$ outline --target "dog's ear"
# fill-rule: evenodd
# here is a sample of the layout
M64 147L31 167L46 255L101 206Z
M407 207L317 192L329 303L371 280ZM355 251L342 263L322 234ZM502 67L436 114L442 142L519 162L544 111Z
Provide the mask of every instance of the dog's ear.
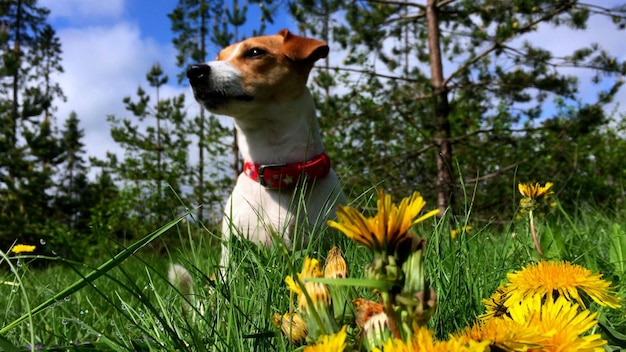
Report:
M329 52L329 48L326 43L315 39L307 38L292 34L286 28L277 33L284 38L282 51L285 56L294 61L306 61L312 63L327 56Z

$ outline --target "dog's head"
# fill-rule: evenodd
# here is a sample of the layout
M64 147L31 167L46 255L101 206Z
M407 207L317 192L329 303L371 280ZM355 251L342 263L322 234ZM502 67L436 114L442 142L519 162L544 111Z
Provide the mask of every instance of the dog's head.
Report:
M215 113L234 116L240 111L295 99L304 92L309 73L316 61L327 56L329 49L325 42L295 35L286 30L281 30L277 35L254 37L232 45L222 50L214 61L202 64L191 65L186 71L196 99L208 110Z

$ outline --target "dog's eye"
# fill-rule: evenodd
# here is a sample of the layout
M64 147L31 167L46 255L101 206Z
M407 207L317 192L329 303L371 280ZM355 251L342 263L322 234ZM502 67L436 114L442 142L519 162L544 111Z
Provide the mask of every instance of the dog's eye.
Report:
M263 55L267 53L267 52L262 49L258 48L251 48L245 52L244 57L258 57Z

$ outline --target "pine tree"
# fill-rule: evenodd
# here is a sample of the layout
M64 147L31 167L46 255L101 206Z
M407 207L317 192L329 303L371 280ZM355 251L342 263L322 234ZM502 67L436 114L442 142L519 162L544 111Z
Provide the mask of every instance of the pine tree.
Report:
M176 8L168 15L172 24L172 30L176 36L173 42L178 50L177 63L182 70L178 77L180 82L186 79L184 75L189 64L206 62L209 58L209 50L216 52L242 38L241 27L246 21L247 5L240 7L237 0L229 4L222 0L180 0ZM197 141L198 165L193 171L190 182L193 186L194 203L201 204L207 209L214 211L220 209L224 198L228 193L240 171L239 154L232 125L211 114L209 114L198 105L198 113L187 125L189 133ZM261 17L259 28L252 31L252 35L263 33L265 21L271 21L276 8L272 6L272 0L250 2L257 4ZM204 217L204 211L198 215L201 222ZM232 164L228 161L230 153Z
M108 120L111 124L111 133L114 140L125 150L124 160L119 163L115 155L109 154L107 162L98 164L115 173L128 189L135 203L131 213L150 226L159 224L179 213L177 209L181 206L176 197L182 194L182 187L185 183L184 177L187 172L187 153L188 143L184 128L185 116L184 95L164 99L160 95L160 88L168 81L159 64L154 64L146 76L149 85L154 89L156 101L150 106L151 97L141 86L137 90L137 100L127 97L123 99L127 109L132 112L135 120L109 115Z
M392 192L404 195L415 189L422 190L428 198L435 198L442 214L455 196L463 196L462 184L454 180L464 177L464 186L477 190L477 202L501 209L505 194L509 204L515 175L526 177L541 177L537 172L542 159L529 154L543 134L547 127L540 119L550 118L544 110L550 98L559 97L577 101L577 78L562 71L558 67L588 68L597 73L596 81L608 76L612 84L606 89L600 86L597 102L579 105L579 117L586 116L586 122L593 128L601 126L606 117L590 112L610 101L621 85L620 79L611 79L626 73L626 64L592 43L580 43L581 48L564 57L556 57L549 49L522 40L525 35L550 26L566 26L578 30L585 30L591 16L605 16L623 28L625 10L588 5L574 1L521 0L517 1L414 1L404 2L378 0L352 3L340 8L334 15L333 39L346 53L342 64L330 68L333 76L315 80L331 94L319 106L328 106L333 119L322 119L331 142L328 148L340 158L336 164L351 186L363 191L382 181ZM544 140L544 153L553 150L558 139ZM317 8L323 8L324 1L299 1L294 3L317 4ZM504 195L495 201L493 193Z
M84 130L79 127L80 121L74 111L64 123L60 138L62 150L61 161L57 177L59 177L59 187L56 197L56 210L59 214L58 217L61 223L65 225L69 231L83 231L87 230L86 226L89 215L89 208L85 206L83 199L84 193L89 184L86 173L87 169L83 139L84 137Z
M61 90L50 78L61 70L61 46L55 31L45 23L49 10L37 6L36 0L6 0L0 12L0 45L1 55L0 78L0 91L2 98L0 105L0 146L3 151L0 157L0 221L4 225L0 232L0 239L3 247L17 240L34 242L49 235L53 223L52 196L56 190L53 176L61 151L56 134L55 120L53 115L55 99L65 99Z

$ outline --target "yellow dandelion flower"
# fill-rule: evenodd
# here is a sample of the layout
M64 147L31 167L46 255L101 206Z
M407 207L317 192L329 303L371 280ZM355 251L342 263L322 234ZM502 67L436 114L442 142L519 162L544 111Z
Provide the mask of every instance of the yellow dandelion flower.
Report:
M507 298L504 304L510 308L514 303L522 301L526 298L538 294L551 299L561 296L579 303L582 308L586 307L580 295L582 291L600 305L616 308L620 308L619 299L611 290L611 282L603 280L601 274L593 275L590 270L578 265L572 264L566 261L561 262L549 261L542 261L525 267L520 271L506 275L509 281L506 285L505 290Z
M366 322L373 316L382 313L384 309L383 305L377 302L365 299L366 298L358 298L354 300L354 304L357 310L356 315L356 323L359 328L363 329Z
M374 348L373 351L378 352L399 352L422 351L436 351L435 346L435 342L432 331L424 327L420 327L415 330L413 335L409 341L405 341L395 338L391 338L382 344L382 349Z
M10 252L17 254L24 253L29 253L33 252L36 248L36 246L34 245L16 244L11 248Z
M378 352L412 352L417 351L432 352L452 352L456 351L461 352L476 352L489 351L489 341L478 341L470 339L464 336L453 336L447 341L438 341L434 340L432 331L424 327L416 327L413 335L410 340L406 342L399 339L389 339L382 345L382 349L374 348L373 351Z
M540 334L538 328L524 324L503 316L502 318L497 318L476 322L474 325L452 335L454 338L462 340L465 339L488 344L496 347L500 350L511 351L528 351L529 349L542 347L540 343L545 337Z
M289 338L293 345L300 345L305 341L308 331L306 323L299 314L295 313L286 313L282 315L275 313L272 320L276 327L279 328L284 335Z
M347 326L344 325L340 331L330 336L326 335L322 335L318 341L315 345L306 347L303 352L342 352L347 347L346 343L347 331Z
M363 339L365 346L369 346L371 347L380 345L390 337L391 335L388 316L383 312L376 314L371 316L365 323L362 330Z
M447 351L472 352L486 352L490 351L490 341L483 341L479 342L461 337L450 337L449 340L440 342L436 344L437 350L442 352Z
M511 319L527 326L535 327L540 332L536 335L544 337L538 342L542 347L536 349L543 351L602 351L606 341L602 340L599 334L581 336L597 325L596 314L586 310L581 310L579 305L568 300L565 296L560 296L554 300L549 298L545 299L541 294L537 294L510 308Z
M319 305L322 308L327 308L331 302L330 294L327 287L324 284L311 282L307 282L307 279L312 278L318 278L323 277L322 271L318 260L306 257L304 262L302 271L297 274L299 279L304 284L304 289L290 276L285 277L285 282L289 290L298 295L298 309L305 311L308 309L308 302L304 292L305 291L315 306Z
M479 316L478 319L482 321L487 320L493 318L498 318L504 315L508 315L508 309L505 303L507 296L505 292L505 285L500 285L496 290L496 292L486 299L483 299L482 302L485 306L485 313Z
M533 184L529 183L525 184L519 183L517 188L523 197L520 201L520 207L523 211L527 211L537 207L538 201L547 199L553 192L549 190L554 184L550 182L546 182L545 186L541 186L540 183L535 183Z
M543 198L550 194L549 190L554 184L550 182L546 182L545 186L541 186L539 182L534 184L529 183L525 184L519 183L518 186L519 191L524 197L536 199Z
M307 295L308 295L316 310L327 310L331 305L331 296L327 286L323 284L314 282L305 282L304 287ZM308 312L309 306L308 301L306 295L303 293L298 295L298 309L304 312Z
M334 245L329 252L327 258L325 262L324 271L324 278L348 278L348 271L347 264L340 248Z
M373 251L393 254L404 245L410 245L413 240L413 234L409 233L409 229L414 225L437 214L439 210L433 210L418 218L417 217L426 204L419 192L414 192L411 196L403 199L399 205L392 204L390 195L386 195L381 190L377 204L378 213L374 217L368 218L355 209L348 206L339 206L337 213L337 221L329 220L328 225L333 228L337 229L356 242L366 246Z
M322 271L321 269L319 260L307 257L306 256L303 266L303 268L299 276L301 279L312 278L316 278L323 277Z
M467 232L471 231L472 227L470 226L464 226L459 229L452 229L450 233L450 235L452 239L456 239L457 238L459 233Z
M309 278L318 278L323 277L322 271L320 265L319 260L307 257L306 257L303 264L303 268L301 272L297 274L299 279L303 281ZM297 294L301 294L302 290L301 288L291 276L287 276L285 279L285 282L289 290Z

